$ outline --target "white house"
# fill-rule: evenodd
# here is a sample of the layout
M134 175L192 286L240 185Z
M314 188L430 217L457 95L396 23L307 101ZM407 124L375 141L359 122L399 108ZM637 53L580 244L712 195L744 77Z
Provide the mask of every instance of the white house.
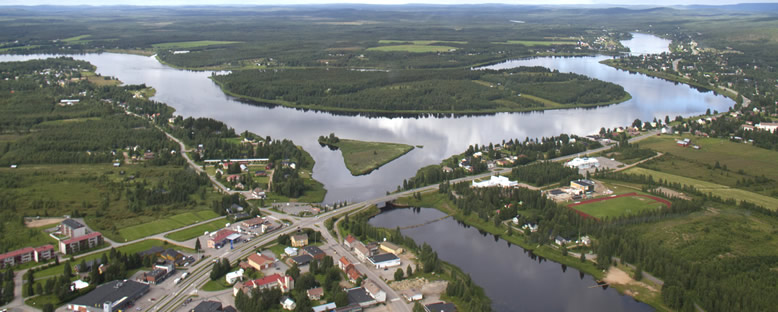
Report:
M238 281L238 280L242 280L243 274L244 274L244 270L243 269L239 269L239 270L234 272L230 272L225 275L226 282L231 285Z
M298 248L292 247L286 247L283 252L289 256L297 256L298 252Z
M774 133L778 130L778 123L766 123L762 122L764 123L757 124L754 126L755 128L767 131Z
M296 308L296 304L292 299L288 297L283 297L281 302L282 306L285 310L293 310Z
M386 301L386 293L376 284L371 280L370 281L369 279L365 282L364 287L368 294L379 303L382 303Z

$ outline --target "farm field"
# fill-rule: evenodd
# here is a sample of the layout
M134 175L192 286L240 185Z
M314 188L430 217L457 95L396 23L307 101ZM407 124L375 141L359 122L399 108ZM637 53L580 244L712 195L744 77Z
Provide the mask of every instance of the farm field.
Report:
M339 143L331 144L338 148L343 156L346 166L353 176L366 174L403 155L414 149L411 145L395 143L360 141L356 140L340 139Z
M200 41L171 42L165 43L152 44L152 47L159 49L169 49L184 48L182 49L201 47L215 45L221 45L241 43L237 41L221 41L203 40Z
M743 190L729 187L724 185L698 180L681 176L652 170L643 168L631 168L625 171L631 174L640 174L652 176L654 180L662 179L667 181L690 185L703 192L710 193L719 196L724 199L733 199L737 201L745 200L772 210L778 209L778 198L774 198Z
M393 52L397 51L417 53L444 52L448 52L456 49L455 47L447 46L429 45L407 44L402 45L391 45L385 46L373 47L366 49L369 51L374 51Z
M202 211L188 212L161 219L124 228L119 230L119 234L128 241L130 241L152 235L179 228L184 226L218 217L220 216L211 210L200 210Z
M666 204L657 201L653 199L642 196L633 196L639 194L633 193L623 194L624 197L604 198L599 198L602 200L596 202L576 204L570 205L571 208L587 214L596 218L601 218L616 217L634 214L644 211L665 208ZM628 194L635 194L631 196Z
M201 235L206 231L211 232L223 228L228 221L225 219L218 219L220 220L215 220L208 223L185 229L178 231L165 235L165 237L179 242L188 241L186 240L192 239Z

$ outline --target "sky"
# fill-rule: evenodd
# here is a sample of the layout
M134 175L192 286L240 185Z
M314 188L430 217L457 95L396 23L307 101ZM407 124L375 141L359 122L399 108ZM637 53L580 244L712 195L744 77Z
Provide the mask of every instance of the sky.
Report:
M2 0L0 5L172 5L228 5L232 4L251 5L283 5L306 4L353 3L380 4L403 4L414 3L437 4L467 4L490 3L548 5L571 4L596 5L608 4L621 5L644 5L661 6L697 4L718 5L744 3L778 3L778 0L72 0L65 2L58 0Z

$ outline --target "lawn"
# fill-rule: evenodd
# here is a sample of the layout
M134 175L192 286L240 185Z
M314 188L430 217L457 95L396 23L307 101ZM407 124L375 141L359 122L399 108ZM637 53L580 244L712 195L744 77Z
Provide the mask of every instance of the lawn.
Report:
M505 42L491 42L494 44L516 44L528 46L542 46L563 45L575 45L579 42L575 41L544 41L522 40L509 40Z
M719 196L724 199L733 199L737 201L745 200L772 210L778 209L778 198L769 197L740 189L731 188L727 186L671 174L643 168L632 168L625 171L627 173L648 175L652 176L654 180L662 179L662 180L694 186L697 190Z
M456 50L456 47L447 46L427 45L405 44L400 45L394 45L373 47L366 49L369 51L397 52L425 53L436 52L448 52L452 50Z
M92 36L88 34L84 35L76 36L72 37L63 39L60 41L69 42L74 42L83 41L83 39Z
M220 41L204 40L199 41L172 42L164 43L152 44L153 47L157 49L175 49L182 48L182 49L199 47L215 45L222 45L240 43L236 41Z
M209 280L201 289L204 291L209 291L213 292L228 289L232 287L232 285L227 284L225 278L223 277L216 280Z
M665 204L661 203L649 198L633 196L622 197L595 202L576 206L572 208L590 215L597 218L601 218L616 217L633 214L648 210L660 209L666 207Z
M153 221L132 226L125 228L119 230L119 234L128 241L129 241L168 231L178 228L207 220L220 216L211 210L199 210L201 211L188 212Z
M343 156L346 166L354 176L367 174L389 162L411 151L415 147L405 144L377 142L372 142L344 139L340 139L338 143L332 144L340 150Z
M223 228L227 222L226 217L225 219L221 219L189 228L178 231L165 235L165 237L177 241L182 242L197 237L201 235L206 231L211 232Z
M455 41L435 40L379 40L378 44L403 44L424 45L428 45L440 43L447 44L467 44L467 41Z
M24 302L26 305L42 310L46 304L52 304L55 308L61 303L55 294L48 295L38 296L26 299Z

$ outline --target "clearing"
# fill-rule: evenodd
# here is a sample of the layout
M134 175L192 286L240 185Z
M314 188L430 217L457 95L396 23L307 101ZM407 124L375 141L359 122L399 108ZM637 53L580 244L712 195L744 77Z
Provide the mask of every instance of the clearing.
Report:
M132 226L120 229L119 234L127 241L131 241L137 239L168 231L188 225L218 217L220 216L211 210L200 210L202 211L188 212L161 219L157 219L153 221Z
M214 221L189 228L178 231L165 235L165 237L179 242L183 242L197 237L201 235L206 231L211 232L223 228L227 222L226 218L224 219L214 220Z
M579 43L576 41L544 41L522 40L510 40L503 42L492 42L492 44L516 44L528 46L542 46L563 45L575 45Z
M30 228L36 228L54 224L57 224L63 221L66 218L43 218L39 219L31 220L25 222L25 225Z
M596 218L613 217L634 214L647 210L661 209L668 206L670 203L663 199L654 196L639 194L635 192L613 196L603 197L584 201L568 205L568 206L578 211Z
M374 142L360 141L356 140L340 139L339 142L330 145L338 148L342 153L346 166L354 176L367 174L389 162L409 152L415 148L411 145L396 143Z
M413 44L407 45L393 45L385 46L373 47L366 49L369 51L398 52L399 51L404 52L419 53L442 52L447 52L452 51L457 49L454 47L448 46L426 45L417 45Z

